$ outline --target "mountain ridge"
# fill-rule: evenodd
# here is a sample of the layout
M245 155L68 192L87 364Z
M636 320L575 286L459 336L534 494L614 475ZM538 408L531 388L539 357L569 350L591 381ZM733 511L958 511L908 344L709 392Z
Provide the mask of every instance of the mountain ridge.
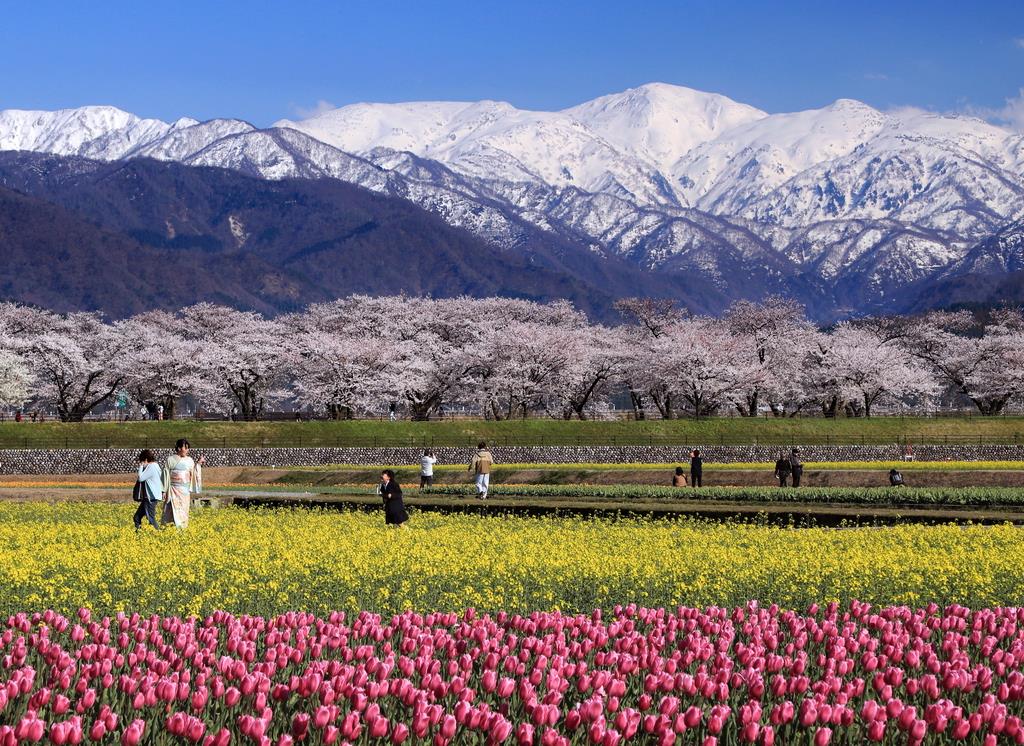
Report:
M399 104L352 104L297 122L283 120L262 130L240 120L146 120L110 107L44 112L0 112L0 150L23 146L30 150L114 161L146 156L201 167L224 167L261 179L335 179L412 202L503 250L518 250L541 234L552 244L584 245L609 261L620 258L649 272L687 272L728 298L790 289L820 317L890 309L901 286L922 286L959 268L970 250L999 229L1024 216L1024 137L971 117L918 112L882 112L852 99L840 99L820 109L772 115L720 95L654 82L554 112L523 111L506 102L410 102Z

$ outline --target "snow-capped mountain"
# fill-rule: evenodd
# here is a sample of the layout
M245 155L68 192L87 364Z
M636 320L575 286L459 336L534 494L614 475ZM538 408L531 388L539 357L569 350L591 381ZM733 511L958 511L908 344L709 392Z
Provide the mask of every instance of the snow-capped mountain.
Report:
M74 109L66 109L50 112L42 111L8 110L0 111L0 150L21 150L78 156L103 160L116 160L128 155L136 148L164 137L176 129L190 127L199 123L195 119L182 118L172 124L153 119L144 119L111 106L91 106Z
M683 87L652 83L619 93L604 96L568 109L562 112L582 123L620 150L637 158L666 175L672 174L676 163L697 146L735 128L768 117L767 113L720 95L706 93Z
M591 192L607 192L629 196L640 204L673 205L677 203L674 193L657 170L617 148L568 113L523 111L503 102L485 101L467 104L440 102L417 104L354 105L334 110L300 122L282 120L274 126L297 129L347 152L363 153L376 148L404 151L440 162L465 176L518 183L537 183L559 188L574 187Z
M498 101L355 104L262 130L238 120L160 122L104 106L46 112L0 111L0 150L25 150L106 160L144 157L231 169L262 178L334 178L411 201L505 249L515 250L530 226L604 254L621 256L649 270L686 269L733 296L783 290L832 294L832 303L847 309L885 307L901 286L952 271L976 243L1024 215L1024 136L974 118L917 111L884 112L845 98L820 109L772 115L722 96L664 84L648 84L555 112L526 111Z

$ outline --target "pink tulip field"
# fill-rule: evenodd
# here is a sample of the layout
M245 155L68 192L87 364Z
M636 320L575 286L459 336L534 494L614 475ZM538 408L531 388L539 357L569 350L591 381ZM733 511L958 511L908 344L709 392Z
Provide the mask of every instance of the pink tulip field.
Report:
M365 611L354 617L290 612L271 618L214 613L202 619L131 615L96 618L84 609L71 619L52 611L10 615L0 633L0 744L172 744L288 746L298 744L602 744L816 744L1024 743L1024 608L876 608L863 603L788 611L751 602L740 608L642 608L632 605L582 616L540 611L529 615L407 612L386 618Z

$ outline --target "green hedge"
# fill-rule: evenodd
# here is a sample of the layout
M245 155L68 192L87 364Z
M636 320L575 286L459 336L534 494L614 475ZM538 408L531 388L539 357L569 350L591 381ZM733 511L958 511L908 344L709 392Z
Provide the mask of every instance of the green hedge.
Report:
M777 487L708 487L699 489L636 485L495 485L489 491L490 496L589 498L623 500L633 499L654 500L696 500L730 502L890 505L913 506L969 506L973 507L1024 506L1024 490L1016 488L986 487L945 488L879 487L862 488L834 487L781 488ZM472 485L445 485L423 490L421 494L452 495L472 494Z

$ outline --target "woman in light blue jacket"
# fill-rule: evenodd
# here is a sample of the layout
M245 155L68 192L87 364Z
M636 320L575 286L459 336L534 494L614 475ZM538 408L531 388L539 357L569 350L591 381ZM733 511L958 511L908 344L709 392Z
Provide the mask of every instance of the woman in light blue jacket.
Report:
M155 529L161 530L156 518L156 504L162 500L163 489L162 482L162 471L152 450L146 449L139 454L138 480L142 483L142 496L133 519L136 530L140 530L143 517L145 517Z

